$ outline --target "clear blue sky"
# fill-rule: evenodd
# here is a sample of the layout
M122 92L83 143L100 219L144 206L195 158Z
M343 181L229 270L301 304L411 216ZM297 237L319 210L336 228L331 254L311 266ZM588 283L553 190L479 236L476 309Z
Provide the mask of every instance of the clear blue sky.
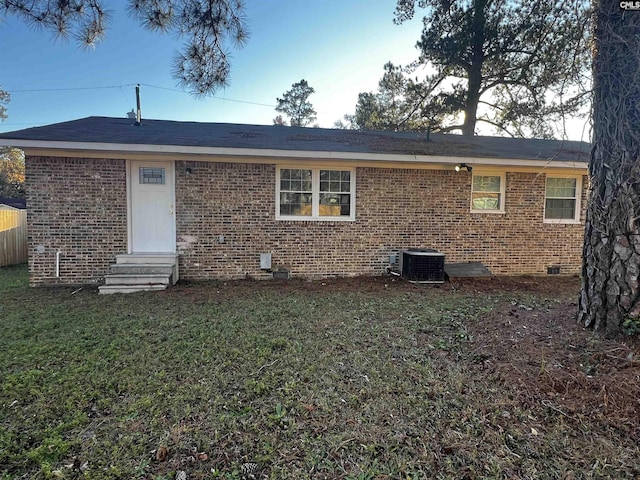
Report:
M141 83L142 118L240 123L270 124L277 113L274 108L276 101L294 83L304 78L317 91L309 99L317 111L320 127L330 127L346 113L353 113L359 91L375 91L386 61L404 64L416 59L418 52L415 46L421 31L421 18L400 26L393 24L394 0L249 0L245 6L251 36L244 48L233 51L230 86L216 93L214 97L196 98L180 90L171 74L172 57L181 44L175 37L146 31L127 15L124 0L107 1L114 14L106 38L94 49L82 50L72 41L55 40L50 32L30 29L14 16L0 19L0 87L12 94L8 109L9 118L0 124L0 132L4 132L94 115L124 117L135 105L135 84Z
M415 19L399 26L392 23L396 0L247 0L245 10L251 35L244 48L232 51L230 86L217 92L214 97L196 98L180 89L171 75L172 58L182 43L171 35L148 32L126 14L126 0L109 0L105 2L112 11L112 20L105 40L94 49L80 49L74 41L55 40L50 32L33 30L14 17L0 18L0 87L12 94L8 109L9 118L0 124L0 132L4 132L95 115L122 117L135 106L135 84L141 84L142 118L231 123L273 124L276 99L303 77L317 91L309 99L317 111L317 124L329 128L346 113L354 113L358 92L375 91L386 61L404 65L418 58L415 46L422 29L422 13L419 9ZM584 119L571 123L569 139L589 139ZM489 129L482 134L494 134Z

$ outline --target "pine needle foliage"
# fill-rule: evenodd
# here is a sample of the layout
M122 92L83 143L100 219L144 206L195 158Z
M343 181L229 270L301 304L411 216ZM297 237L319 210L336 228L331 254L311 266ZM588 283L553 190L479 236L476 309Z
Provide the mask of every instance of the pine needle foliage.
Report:
M277 98L277 102L276 111L287 115L290 119L290 126L305 127L316 119L316 112L308 99L311 94L315 93L315 90L310 86L306 80L303 79L298 82L293 84L291 89L284 93L282 98Z
M414 17L418 9L424 11L422 36L417 43L420 59L405 68L387 64L377 93L360 95L354 116L346 119L353 122L355 128L380 128L388 130L409 130L458 131L466 135L476 134L478 122L492 126L499 134L517 137L539 137L546 138L564 136L564 118L586 111L590 98L589 53L589 0L569 0L562 2L550 0L398 0L394 22L402 23Z
M185 42L174 58L173 73L179 84L194 95L209 95L228 84L231 67L229 59L231 47L239 48L245 44L248 38L247 22L244 16L244 6L242 0L128 0L129 14L140 22L143 28L153 31L172 34ZM82 48L92 48L105 38L112 12L106 7L111 4L102 0L61 0L57 1L35 0L0 0L0 15L14 15L33 27L53 32L55 37L66 39L72 37Z

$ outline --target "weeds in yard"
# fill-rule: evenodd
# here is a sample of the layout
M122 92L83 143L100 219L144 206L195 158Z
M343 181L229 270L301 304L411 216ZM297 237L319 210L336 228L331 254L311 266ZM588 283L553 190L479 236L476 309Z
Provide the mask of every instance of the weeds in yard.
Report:
M88 287L71 296L72 289L27 289L25 269L0 270L0 300L3 334L0 338L0 478L173 479L182 471L191 479L242 479L251 471L256 478L291 479L572 478L618 478L640 474L634 463L638 450L634 440L587 417L573 418L558 407L521 401L520 385L506 382L496 373L482 370L482 356L471 349L479 322L501 307L512 308L509 294L486 294L396 283L389 288L309 288L306 283L186 285L161 293L100 297ZM554 305L533 295L517 302L543 309Z

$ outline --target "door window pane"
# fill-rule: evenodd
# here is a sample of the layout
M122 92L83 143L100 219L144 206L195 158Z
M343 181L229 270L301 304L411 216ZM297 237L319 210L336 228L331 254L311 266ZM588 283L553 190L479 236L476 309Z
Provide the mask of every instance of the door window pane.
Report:
M165 184L165 168L139 167L139 184Z

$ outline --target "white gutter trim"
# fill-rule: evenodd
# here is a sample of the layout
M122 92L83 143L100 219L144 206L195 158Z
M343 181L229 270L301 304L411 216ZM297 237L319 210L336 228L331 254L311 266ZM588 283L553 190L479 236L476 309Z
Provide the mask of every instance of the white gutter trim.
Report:
M263 149L259 149L224 147L209 147L170 145L106 143L0 139L0 145L22 148L87 151L122 152L126 158L126 153L149 153L202 155L236 157L289 158L304 159L366 161L409 163L428 163L449 164L466 163L472 166L476 164L503 166L551 166L558 168L587 169L587 162L575 161L559 161L548 159L500 159L488 157L481 157L428 155L386 154L351 152Z

